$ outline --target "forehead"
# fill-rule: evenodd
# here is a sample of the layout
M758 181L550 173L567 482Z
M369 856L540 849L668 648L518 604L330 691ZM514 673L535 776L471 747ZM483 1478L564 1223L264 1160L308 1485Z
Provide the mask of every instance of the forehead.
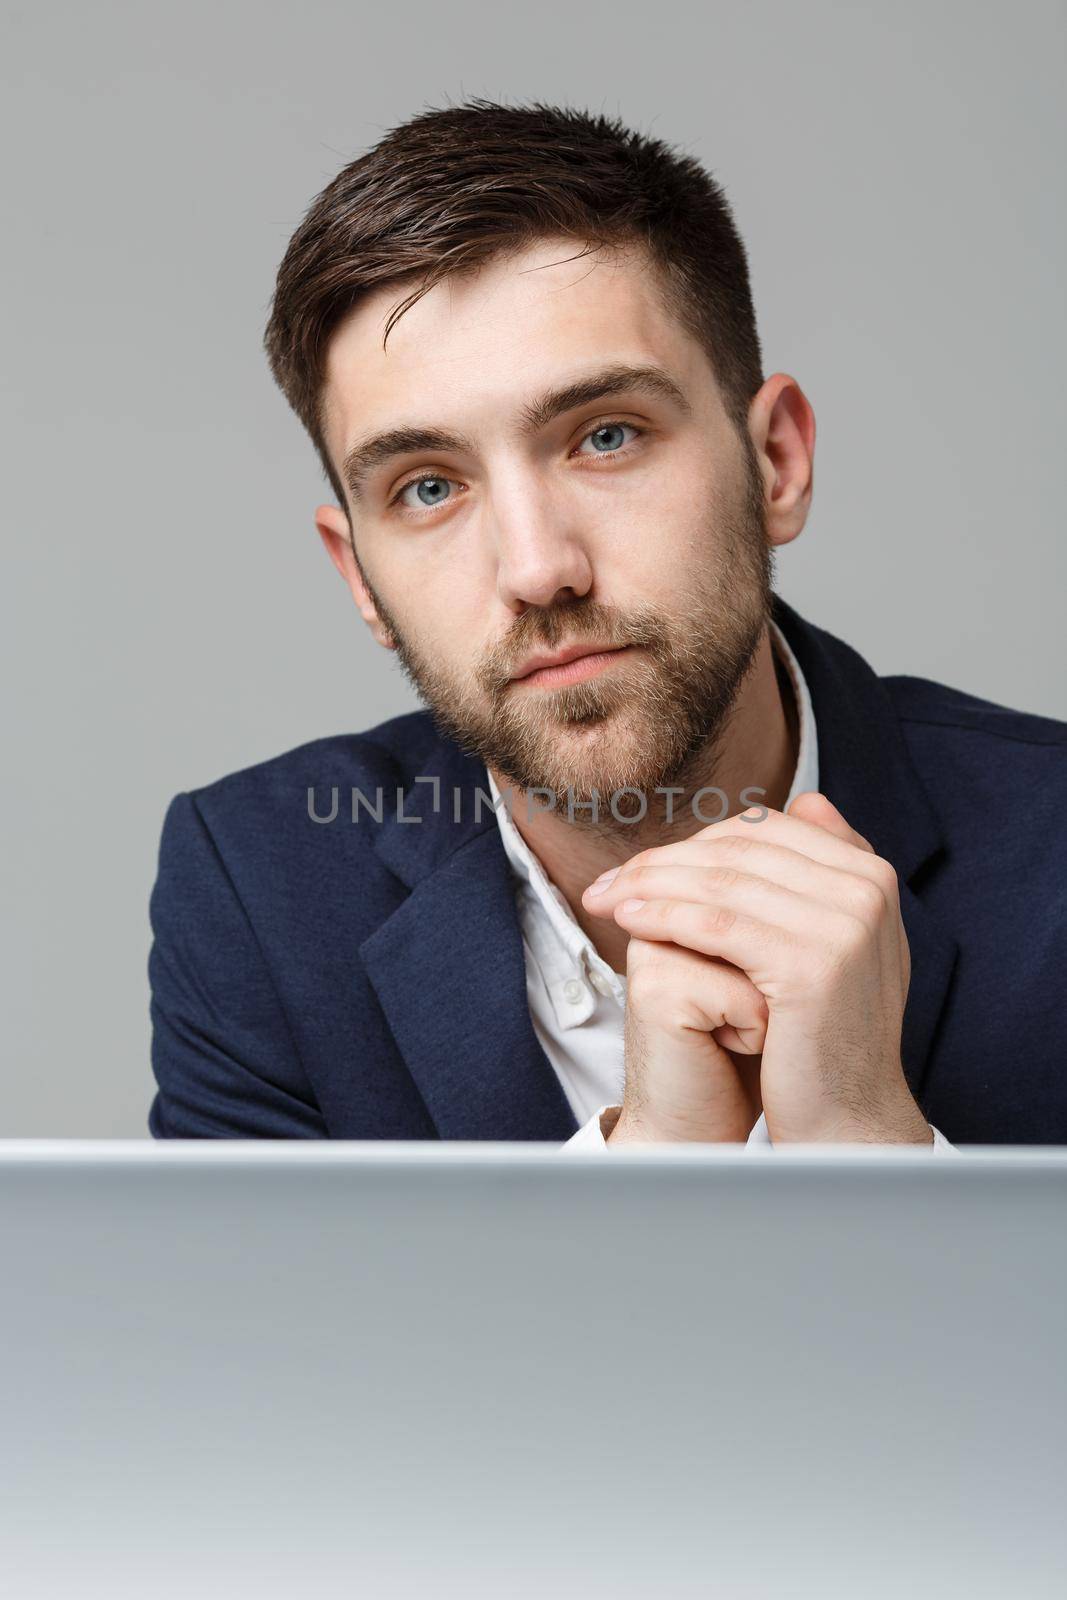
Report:
M505 417L522 405L527 395L551 384L562 370L611 361L658 364L674 372L682 383L692 382L703 352L666 309L647 257L640 250L601 250L580 256L581 243L561 239L540 241L526 249L493 259L472 276L446 279L424 295L392 325L384 352L381 345L388 317L415 285L392 285L365 296L333 332L326 360L324 399L327 439L333 461L340 462L353 439L368 429L417 419L472 428Z

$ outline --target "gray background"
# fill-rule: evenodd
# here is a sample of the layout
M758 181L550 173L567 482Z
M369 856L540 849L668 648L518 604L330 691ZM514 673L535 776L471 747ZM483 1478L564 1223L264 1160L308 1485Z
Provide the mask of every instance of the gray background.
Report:
M111 3L6 5L2 27L5 529L4 1047L0 1136L143 1136L152 1083L148 1057L147 910L163 813L172 795L315 737L365 727L416 703L393 662L374 645L314 533L312 509L329 496L309 442L273 385L259 346L277 264L306 206L338 169L408 115L469 96L556 101L605 111L698 155L724 184L749 247L766 373L789 371L809 396L818 420L814 509L802 539L779 556L779 590L807 616L853 643L878 670L925 674L1006 704L1067 718L1061 525L1064 332L1064 14L1058 4L574 4L367 7L310 0L287 8L190 0L179 8Z

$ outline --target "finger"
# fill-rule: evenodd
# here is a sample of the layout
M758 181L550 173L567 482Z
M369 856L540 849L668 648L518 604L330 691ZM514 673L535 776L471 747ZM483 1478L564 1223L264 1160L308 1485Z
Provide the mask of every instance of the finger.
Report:
M787 813L765 808L753 808L755 815L740 814L715 822L691 837L698 839L739 836L783 843L817 860L846 868L874 854L870 842L852 828L827 798L812 792L797 797Z
M866 851L874 853L874 848L866 838L853 829L838 809L827 796L817 791L805 791L793 799L786 816L823 828L833 835Z
M832 903L792 889L770 879L735 872L731 880L706 889L699 886L698 875L688 868L648 866L628 875L632 889L621 876L602 898L611 903L603 914L613 914L631 900L642 900L646 906L678 906L690 914L684 926L713 940L710 945L690 944L690 939L673 932L666 935L691 948L719 955L726 954L714 942L714 934L728 927L732 917L760 924L801 944L834 947L851 932L849 925L859 916L876 934L880 932L879 915L885 904L867 882L851 879L852 889L859 891L861 898ZM680 910L673 927L682 927Z
M657 1023L695 1032L709 1033L723 1049L745 1055L759 1055L763 1050L769 1016L768 1003L744 973L729 963L682 947L663 944L644 946L636 937L630 941L628 966L641 967L641 956L655 960L657 973L655 1006ZM650 1019L642 1015L642 1024L647 1026ZM638 986L634 980L632 993L636 994Z
M765 808L752 808L762 813L751 817L744 813L711 824L685 839L666 845L653 846L634 854L624 866L641 863L654 857L677 856L683 860L687 852L710 841L739 840L738 850L754 840L780 844L825 864L878 877L890 864L871 866L882 861L868 842L841 818L835 829L810 821L791 810L788 814ZM830 813L810 800L800 807L802 811L811 806L827 819ZM795 805L804 798L798 795ZM850 837L842 837L845 829Z
M803 946L793 932L724 905L711 906L667 899L623 900L615 909L615 920L637 938L650 942L672 942L697 953L718 957L741 969L765 997L771 988L789 987L802 975Z
M896 909L898 894L896 875L890 864L873 855L853 850L848 857L849 869L823 862L785 845L737 834L703 839L696 838L641 853L587 887L582 896L583 905L592 915L611 915L614 905L628 897L693 899L711 901L746 878L757 878L860 915L870 910L870 885L876 886L886 909Z
M708 1030L722 1048L744 1055L759 1055L764 1047L769 1016L767 1002L745 974L735 967L717 958L697 956L698 966L692 978L694 996L704 1012Z

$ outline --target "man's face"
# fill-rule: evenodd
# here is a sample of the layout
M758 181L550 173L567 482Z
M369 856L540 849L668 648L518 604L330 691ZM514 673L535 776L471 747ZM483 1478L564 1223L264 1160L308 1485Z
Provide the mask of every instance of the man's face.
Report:
M661 306L645 260L633 254L575 257L578 244L547 239L464 280L440 283L397 320L382 351L384 321L401 297L395 286L363 300L332 336L326 375L326 442L339 471L355 447L388 430L454 435L448 445L398 438L402 452L360 460L364 475L348 498L358 564L345 570L366 618L397 651L402 667L446 734L520 787L553 790L560 805L632 786L645 793L678 782L717 745L769 613L772 570L758 460L732 429L704 350ZM622 380L594 397L570 396L532 412L543 397L621 367L659 369L679 393ZM527 673L530 658L582 646L603 653L555 672Z

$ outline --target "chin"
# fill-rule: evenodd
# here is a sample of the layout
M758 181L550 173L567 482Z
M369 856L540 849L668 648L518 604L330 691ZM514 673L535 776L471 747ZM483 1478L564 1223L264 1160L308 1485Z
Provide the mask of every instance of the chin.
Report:
M539 786L561 792L572 789L576 799L588 799L595 792L605 806L615 792L628 787L651 791L659 781L660 763L648 761L648 752L618 730L580 728L566 734L558 750L540 765L543 775Z

